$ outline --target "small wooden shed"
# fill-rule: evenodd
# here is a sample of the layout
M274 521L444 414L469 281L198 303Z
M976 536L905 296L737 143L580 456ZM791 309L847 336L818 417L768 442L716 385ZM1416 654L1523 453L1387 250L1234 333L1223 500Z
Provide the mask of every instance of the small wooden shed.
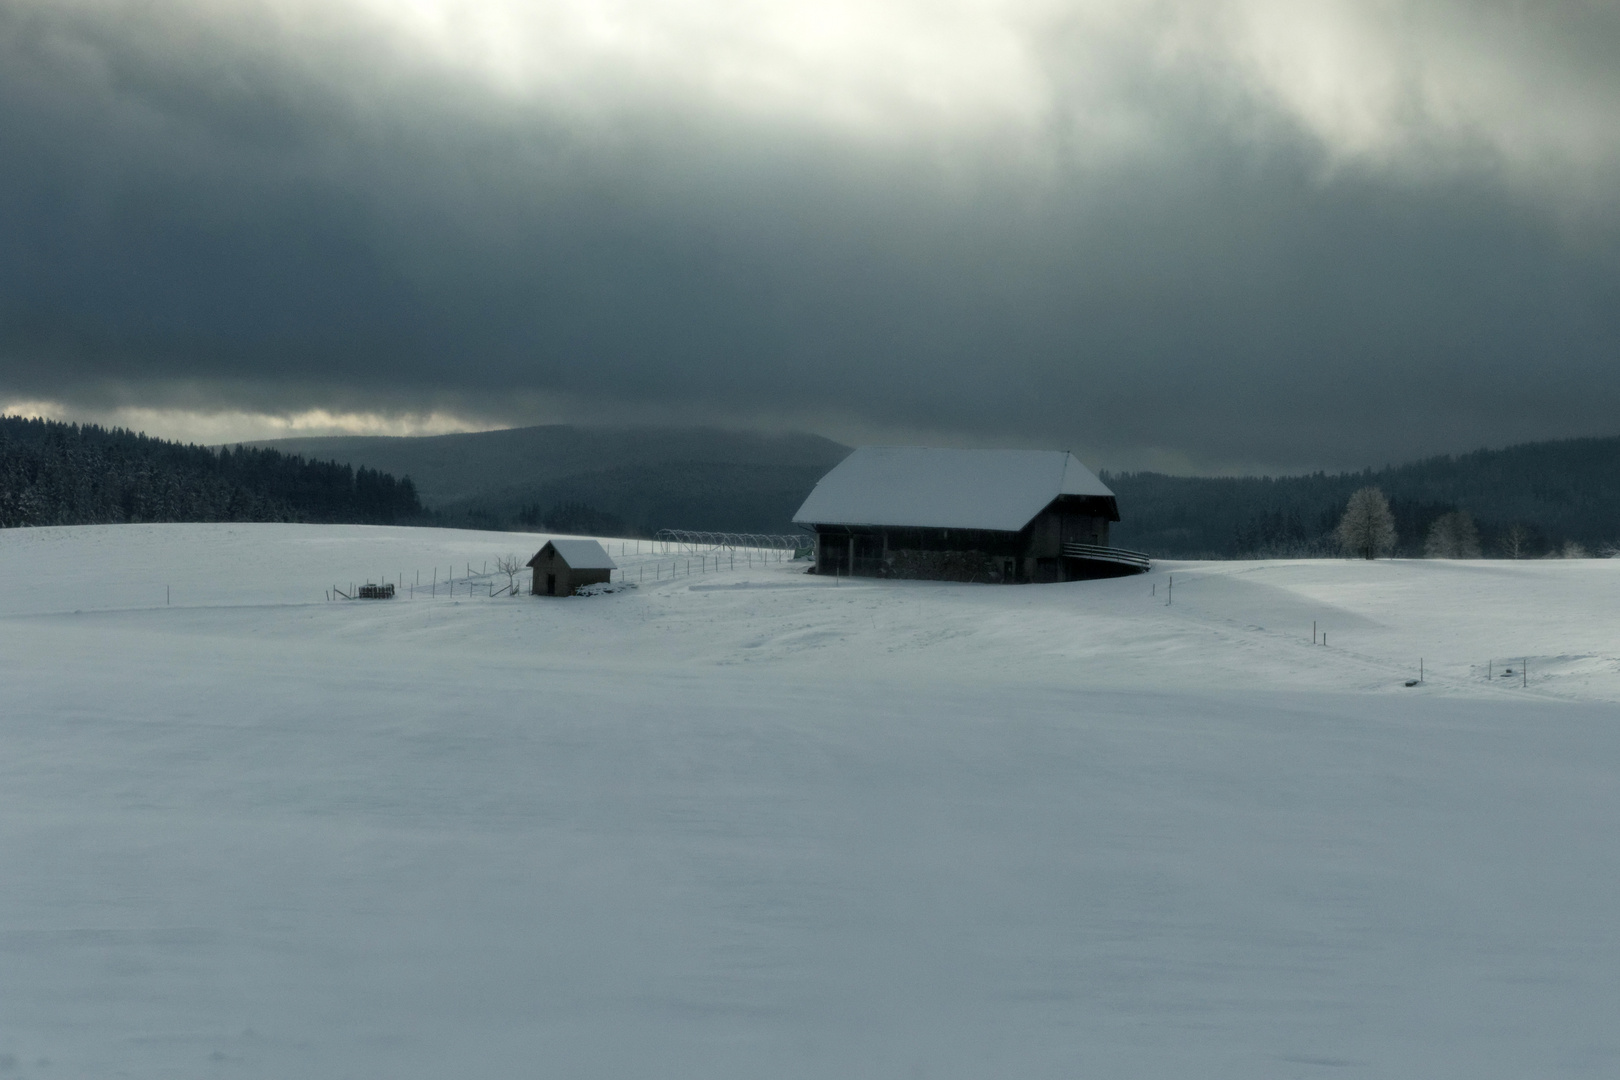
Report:
M581 586L609 582L616 564L597 541L586 539L560 539L547 542L527 564L533 571L531 593L535 595L572 596Z

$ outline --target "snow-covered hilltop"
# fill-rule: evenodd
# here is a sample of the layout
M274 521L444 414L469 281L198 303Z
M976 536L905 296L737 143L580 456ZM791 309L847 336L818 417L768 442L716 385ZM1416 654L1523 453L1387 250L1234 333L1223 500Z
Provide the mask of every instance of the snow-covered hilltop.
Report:
M638 588L583 599L469 596L465 571L538 550L543 536L344 526L156 525L0 531L0 1057L20 1076L1015 1076L1613 1075L1620 1053L1609 1031L1620 1000L1620 854L1620 561L1181 563L1127 579L1020 588L816 578L772 557L677 567L672 556L608 547ZM326 603L328 588L371 579L404 586L394 601Z

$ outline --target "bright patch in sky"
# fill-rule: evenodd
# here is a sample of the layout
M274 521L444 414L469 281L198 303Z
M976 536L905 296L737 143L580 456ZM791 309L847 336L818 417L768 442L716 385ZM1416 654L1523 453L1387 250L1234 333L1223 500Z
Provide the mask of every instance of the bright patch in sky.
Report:
M211 444L284 438L347 435L388 436L418 436L489 430L497 426L477 419L439 412L417 413L344 412L315 408L281 414L228 409L212 410L132 406L119 406L102 409L77 408L50 401L0 401L0 414L86 423L141 432L152 436L190 443Z
M1333 159L1433 167L1436 157L1474 165L1481 152L1503 167L1544 177L1552 170L1616 163L1615 73L1572 48L1570 27L1485 5L1348 3L1343 0L1221 0L1211 3L997 0L745 3L553 0L545 3L351 0L351 13L393 42L400 56L585 120L674 105L736 116L818 125L856 137L910 141L933 132L1017 134L1034 147L1089 156L1169 134L1167 88L1186 83L1232 101L1233 119L1254 108L1273 110L1317 140ZM285 10L303 24L330 24L330 5L290 0Z

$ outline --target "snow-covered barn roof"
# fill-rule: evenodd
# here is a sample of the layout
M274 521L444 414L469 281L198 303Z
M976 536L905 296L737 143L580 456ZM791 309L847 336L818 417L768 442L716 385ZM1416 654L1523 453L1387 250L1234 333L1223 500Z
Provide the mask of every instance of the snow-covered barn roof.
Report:
M858 449L821 479L792 520L801 524L814 524L977 529L1019 531L1061 494L1114 499L1114 493L1068 451L988 450L905 447L868 447Z
M610 570L618 567L598 541L587 539L556 539L551 541L526 564L533 567L548 547L553 548L558 556L572 569Z

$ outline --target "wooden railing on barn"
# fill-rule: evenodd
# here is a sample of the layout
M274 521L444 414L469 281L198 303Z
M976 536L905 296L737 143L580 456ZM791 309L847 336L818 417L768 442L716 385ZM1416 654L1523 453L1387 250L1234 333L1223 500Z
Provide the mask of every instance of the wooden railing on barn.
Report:
M1126 549L1095 545L1075 543L1064 543L1061 549L1061 554L1066 557L1094 561L1107 562L1134 568L1141 571L1147 571L1152 567L1149 555Z

